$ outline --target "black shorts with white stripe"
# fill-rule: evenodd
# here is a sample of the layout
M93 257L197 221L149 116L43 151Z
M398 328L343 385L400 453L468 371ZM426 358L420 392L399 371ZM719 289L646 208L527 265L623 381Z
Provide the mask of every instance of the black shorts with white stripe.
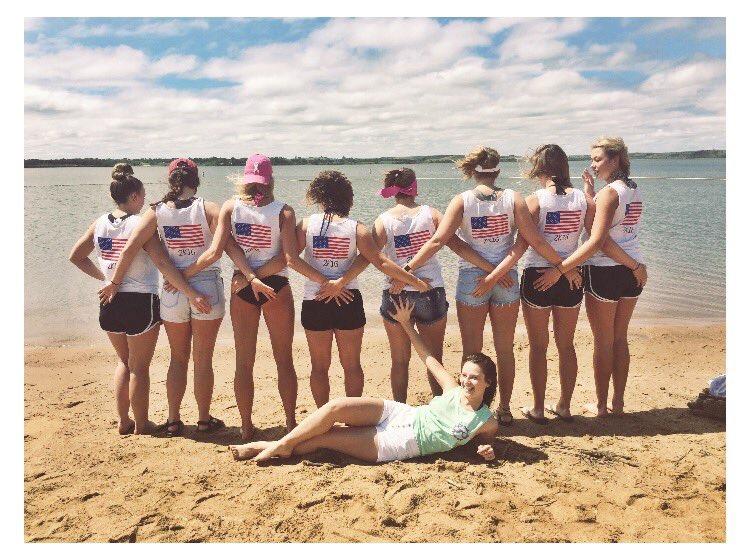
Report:
M129 336L134 336L142 334L150 330L161 322L159 297L155 294L132 292L118 292L110 303L100 305L99 322L102 329L107 332L125 334Z

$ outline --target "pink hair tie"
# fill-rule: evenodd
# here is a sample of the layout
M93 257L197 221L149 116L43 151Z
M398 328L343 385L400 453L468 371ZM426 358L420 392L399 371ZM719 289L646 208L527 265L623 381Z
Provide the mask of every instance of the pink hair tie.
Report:
M417 196L417 180L415 179L408 187L404 188L397 186L390 186L382 188L379 192L381 196L385 198L389 198L395 196L399 194L404 195L415 197Z

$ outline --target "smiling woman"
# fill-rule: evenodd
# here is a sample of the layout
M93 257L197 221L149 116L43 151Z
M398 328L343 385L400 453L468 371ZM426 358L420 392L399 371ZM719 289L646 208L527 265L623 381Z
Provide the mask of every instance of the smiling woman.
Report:
M279 440L273 442L259 441L229 447L236 460L253 459L257 461L278 460L324 448L343 453L370 462L388 462L448 451L477 439L476 453L486 460L494 459L493 449L490 444L498 430L498 424L488 407L494 397L497 379L496 366L489 357L481 353L468 355L463 360L459 383L430 352L424 340L410 322L414 304L394 298L395 313L390 316L401 325L415 349L442 390L442 395L435 396L428 405L416 407L386 399L355 397L340 398L329 401L302 421L298 427ZM346 427L333 427L337 423L343 423Z

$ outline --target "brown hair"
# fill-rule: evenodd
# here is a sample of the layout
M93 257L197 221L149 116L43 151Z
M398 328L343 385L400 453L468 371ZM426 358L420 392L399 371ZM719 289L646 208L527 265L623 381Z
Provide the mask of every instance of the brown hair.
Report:
M488 385L485 390L483 397L483 403L489 407L495 396L497 384L497 368L495 362L488 356L480 352L465 355L462 359L462 367L467 361L476 364L481 370Z
M500 155L495 149L481 146L476 148L460 160L455 163L456 167L463 173L465 179L470 179L476 174L475 167L480 164L483 168L493 168L499 165L500 161Z
M323 209L324 213L336 214L340 216L348 216L353 203L353 190L352 185L348 178L341 172L334 170L327 170L319 173L311 182L306 193L306 197L309 202L320 205Z
M561 195L565 195L565 189L572 186L570 177L569 164L567 156L561 147L555 144L548 144L538 147L528 159L531 166L529 170L525 172L525 177L529 179L537 178L541 176L546 176L553 180L556 190L556 194Z
M168 179L170 190L162 197L162 202L174 201L177 200L185 188L197 188L200 183L197 167L190 166L185 162L180 161L169 175Z
M119 162L113 168L111 174L112 180L110 184L110 193L112 198L118 205L126 202L131 194L141 191L143 185L141 181L134 176L132 167L129 163Z
M605 137L607 136L598 138L591 147L592 149L599 148L603 149L607 156L610 158L617 156L619 157L619 170L624 173L627 178L630 174L630 163L628 149L621 137Z
M388 187L395 186L401 188L408 188L416 179L416 173L410 168L403 167L400 169L395 169L387 172L384 177L383 181L384 187ZM407 195L403 193L397 193L395 197Z

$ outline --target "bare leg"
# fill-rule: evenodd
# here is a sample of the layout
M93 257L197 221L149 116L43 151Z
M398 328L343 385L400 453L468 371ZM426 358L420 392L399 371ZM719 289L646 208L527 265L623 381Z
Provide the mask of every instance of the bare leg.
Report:
M214 375L212 361L217 335L222 319L208 320L202 320L192 319L193 341L194 387L194 393L198 409L198 421L208 421L210 417L210 412L214 383ZM199 425L199 430L207 428Z
M130 407L129 384L129 377L130 373L127 366L128 356L128 348L126 335L122 333L107 333L108 337L118 356L118 362L114 371L114 388L116 405L119 421L118 430L121 435L131 431L135 424L129 415Z
M241 439L248 442L252 437L254 429L252 421L252 411L254 392L253 370L256 355L257 337L261 312L260 308L244 301L234 293L230 300L230 314L233 327L235 346L235 365L234 390L238 409L241 419Z
M363 392L364 384L364 374L362 369L360 360L364 327L352 330L334 330L339 355L339 359L343 369L345 393L347 397L361 397Z
M570 407L577 376L578 368L574 339L580 306L575 308L553 308L553 324L555 340L559 356L559 371L561 390L560 398L555 408L557 414L564 417L571 416Z
M296 427L296 406L298 387L297 378L292 355L292 346L294 331L294 308L291 287L287 285L279 291L276 299L266 302L262 307L264 317L269 333L273 353L277 369L277 383L285 414L287 432Z
M191 322L175 323L164 321L164 327L170 344L170 362L167 374L166 384L168 407L168 422L174 422L180 419L180 408L186 389L188 364L190 359L192 331ZM177 432L177 426L168 429L173 432Z
M391 371L390 378L393 397L395 401L402 402L406 402L408 387L408 371L411 354L411 344L408 337L399 323L393 323L389 322L384 319L383 323L388 337L391 356Z
M457 315L462 342L463 355L481 352L483 343L483 333L486 320L489 309L489 303L479 306L471 306L456 302Z
M496 352L498 369L498 381L500 404L502 410L509 411L515 375L515 357L513 351L514 339L520 301L501 306L491 305L489 313L493 331L493 338Z
M611 411L615 414L622 414L624 410L624 396L629 370L630 358L628 340L628 329L630 320L637 302L637 297L628 299L622 299L618 302L615 316L613 346L613 366L612 381L613 391Z
M417 323L416 328L424 340L434 357L442 363L445 332L447 321L447 317L428 325ZM431 373L427 372L428 379L433 397L442 394L442 390L437 382L434 378Z
M376 440L377 431L375 427L339 427L300 443L293 450L293 454L300 455L310 453L320 449L329 449L369 462L376 462L378 454Z
M379 421L383 411L383 399L359 397L349 397L332 400L311 414L301 422L299 426L271 446L265 449L255 457L256 461L261 461L276 457L282 458L290 456L295 448L301 443L330 431L336 421L351 426L375 426Z
M331 363L331 351L333 339L333 331L314 331L305 329L310 354L311 366L310 385L313 397L317 407L320 408L329 401L330 392L329 371Z
M594 338L593 364L594 368L594 375L597 398L596 407L587 406L585 410L599 416L605 416L607 412L607 405L609 382L612 375L613 361L614 323L617 303L600 301L587 292L586 297L586 310Z
M149 331L140 335L127 337L128 349L128 368L130 372L130 399L135 421L135 434L149 433L154 425L148 420L149 400L149 390L150 384L149 371L160 329L160 325L156 325Z
M532 408L525 408L524 411L537 418L544 418L544 410L546 386L548 372L547 365L547 352L549 341L549 317L551 313L551 308L541 309L532 307L523 302L522 307L529 343L529 371L534 403Z

